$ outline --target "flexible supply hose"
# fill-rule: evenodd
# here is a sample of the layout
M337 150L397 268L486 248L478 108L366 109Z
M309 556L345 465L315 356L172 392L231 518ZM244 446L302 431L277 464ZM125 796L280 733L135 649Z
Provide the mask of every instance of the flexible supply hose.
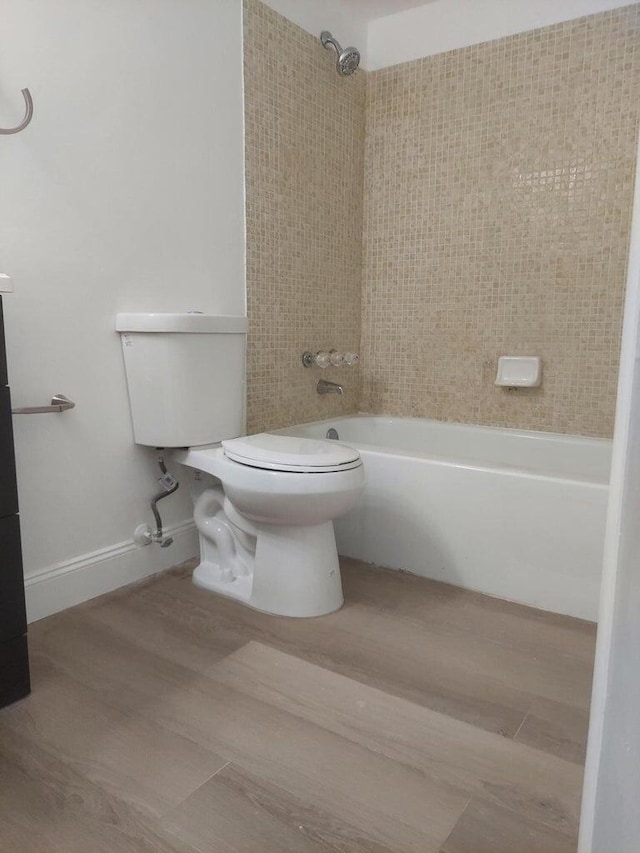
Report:
M172 537L164 538L162 520L157 505L159 501L176 492L179 487L179 482L176 480L174 485L169 488L165 488L163 491L154 496L151 501L151 507L156 523L156 530L153 535L154 541L159 542L162 548L169 547L173 541ZM158 464L164 478L168 473L164 460L163 448L158 448Z

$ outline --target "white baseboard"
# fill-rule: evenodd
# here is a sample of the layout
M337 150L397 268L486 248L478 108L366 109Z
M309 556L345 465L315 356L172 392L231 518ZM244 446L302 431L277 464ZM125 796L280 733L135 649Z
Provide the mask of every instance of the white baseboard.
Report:
M197 555L199 549L197 532L192 519L164 529L165 533L173 537L174 541L170 547L164 549L154 544L142 547L130 540L51 566L25 578L25 589L28 621L32 622L125 585L165 570Z

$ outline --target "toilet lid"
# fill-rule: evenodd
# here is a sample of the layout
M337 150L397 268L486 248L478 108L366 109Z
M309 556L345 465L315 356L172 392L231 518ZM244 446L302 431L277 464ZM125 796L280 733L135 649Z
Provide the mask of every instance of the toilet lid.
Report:
M311 439L262 433L221 442L225 455L231 460L254 467L279 471L308 472L329 472L351 469L361 464L359 454L357 450L334 441Z

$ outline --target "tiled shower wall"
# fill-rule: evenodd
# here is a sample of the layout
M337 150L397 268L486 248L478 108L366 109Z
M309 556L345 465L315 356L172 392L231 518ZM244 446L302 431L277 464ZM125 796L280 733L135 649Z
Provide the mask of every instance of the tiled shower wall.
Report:
M313 37L255 0L245 0L245 67L249 345L248 354L248 429L252 432L359 410L453 421L604 436L612 434L640 96L640 4L347 79L337 76L332 58ZM544 359L542 388L510 393L493 385L498 355L535 353ZM303 349L358 347L362 311L362 390L358 370L304 370L298 360ZM345 385L345 397L317 396L314 385L321 376ZM368 90L365 146L365 86ZM364 278L360 260L364 233ZM365 162L363 230L363 147Z
M304 369L299 358L304 350L336 349L357 352L360 344L364 110L365 106L365 74L342 79L335 71L335 59L315 38L256 0L245 0L245 94L247 210L247 283L249 326L248 349L248 432L253 432L358 411L360 391L360 368ZM320 377L343 384L345 396L316 394L315 385Z
M363 411L540 430L607 436L612 433L640 98L640 6L636 5L369 73L366 141L363 312ZM541 389L511 392L494 387L497 357L502 354L534 354L543 357L544 375Z

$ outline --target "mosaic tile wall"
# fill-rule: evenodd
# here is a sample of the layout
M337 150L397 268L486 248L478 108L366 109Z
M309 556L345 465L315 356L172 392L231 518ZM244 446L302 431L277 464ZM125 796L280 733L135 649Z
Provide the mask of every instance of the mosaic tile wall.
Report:
M304 369L299 358L303 351L334 347L343 351L358 351L360 344L365 76L363 71L344 79L335 72L335 59L315 38L256 0L245 0L245 116L246 126L248 349L248 432L253 432L358 411L360 392L360 368ZM320 376L344 385L345 396L316 394L315 386Z
M368 75L366 147L363 312L363 411L530 429L605 436L612 433L640 98L640 4L381 70ZM497 357L503 354L538 354L544 359L542 388L511 393L493 386Z

